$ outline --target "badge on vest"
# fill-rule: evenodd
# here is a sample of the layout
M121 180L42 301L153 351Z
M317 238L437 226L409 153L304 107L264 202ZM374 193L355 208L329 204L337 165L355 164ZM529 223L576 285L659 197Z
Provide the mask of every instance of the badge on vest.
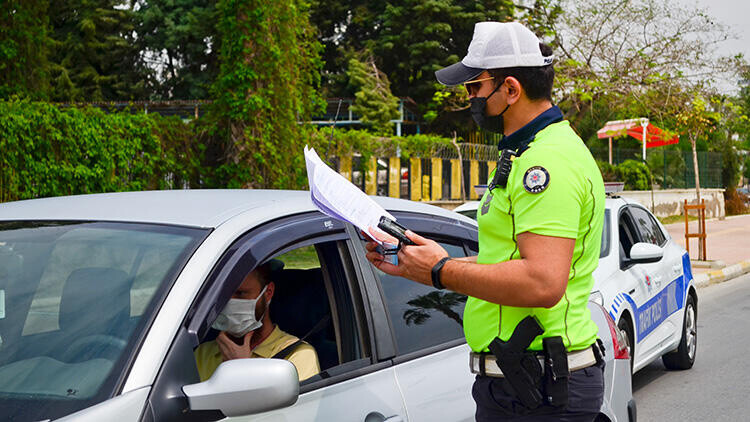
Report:
M523 180L523 187L530 193L536 194L543 192L548 187L550 178L548 171L543 167L539 166L535 166L528 169L525 174Z

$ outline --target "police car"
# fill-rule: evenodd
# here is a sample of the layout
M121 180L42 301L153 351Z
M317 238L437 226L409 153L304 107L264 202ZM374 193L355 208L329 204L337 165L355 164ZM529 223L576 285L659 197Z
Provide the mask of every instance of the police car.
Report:
M630 351L632 371L636 372L661 356L667 369L690 369L695 361L697 342L697 290L694 284L689 256L685 250L673 240L663 226L645 207L634 201L618 196L608 188L599 265L593 274L595 281L591 296L593 301L602 305L616 322ZM453 211L475 218L478 202L472 201L460 206Z

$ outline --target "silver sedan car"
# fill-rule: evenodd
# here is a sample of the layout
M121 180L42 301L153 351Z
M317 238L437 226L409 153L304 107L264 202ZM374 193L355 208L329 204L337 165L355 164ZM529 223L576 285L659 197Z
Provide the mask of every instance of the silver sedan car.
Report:
M359 230L317 212L306 191L239 191L171 191L85 195L0 204L0 407L3 417L11 420L140 421L290 420L297 421L471 421L474 416L467 348L461 328L465 297L383 274L367 262ZM315 348L321 369L319 374L300 382L293 364L280 359L242 359L223 362L208 380L200 382L193 350L214 335L212 324L246 274L273 257L285 265L273 278L276 287L270 312L273 320L282 330L304 339ZM442 244L453 257L466 256L477 252L477 228L471 219L429 205L387 198L374 198L405 226ZM619 356L627 352L609 315L594 302L589 305L606 347L607 372L619 371ZM622 384L608 385L601 420L627 420L627 410L620 409L618 398L630 390L629 377Z

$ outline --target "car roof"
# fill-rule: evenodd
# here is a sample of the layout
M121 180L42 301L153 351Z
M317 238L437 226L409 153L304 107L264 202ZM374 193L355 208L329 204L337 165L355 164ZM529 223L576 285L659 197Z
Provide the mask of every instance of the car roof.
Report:
M166 190L161 191L126 192L82 195L27 200L0 204L0 221L43 221L55 220L131 222L164 224L210 228L215 228L233 217L250 210L273 210L279 217L317 210L311 200L309 191L270 190ZM393 198L372 196L374 200L388 211L407 211L464 220L461 216L433 205Z

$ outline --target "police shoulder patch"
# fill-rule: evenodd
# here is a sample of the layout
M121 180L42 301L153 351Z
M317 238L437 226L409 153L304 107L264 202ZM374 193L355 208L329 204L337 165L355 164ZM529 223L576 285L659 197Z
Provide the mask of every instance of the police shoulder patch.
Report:
M550 180L549 172L543 167L539 166L535 166L528 169L525 174L523 180L523 187L529 192L535 194L543 192L548 187Z

